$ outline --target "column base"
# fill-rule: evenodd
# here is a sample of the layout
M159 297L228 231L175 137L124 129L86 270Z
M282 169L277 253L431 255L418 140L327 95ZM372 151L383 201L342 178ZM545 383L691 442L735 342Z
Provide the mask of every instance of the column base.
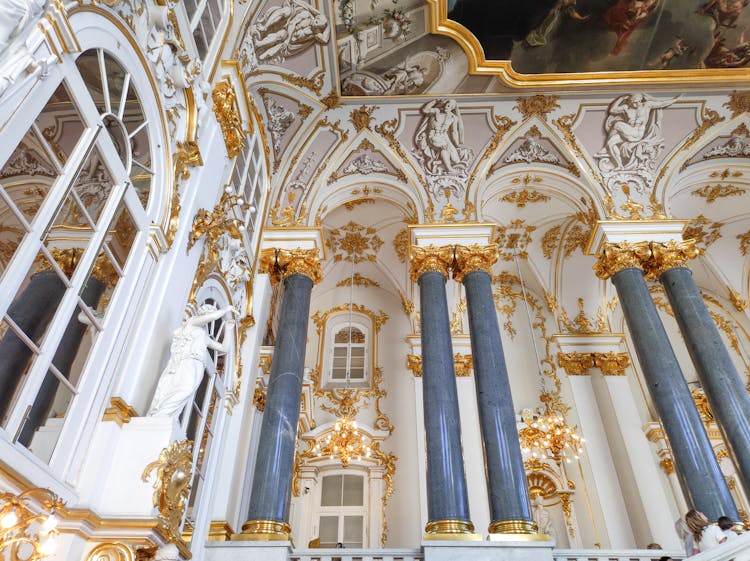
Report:
M268 520L254 520L245 522L240 533L232 535L232 541L291 541L290 535L291 529L288 523Z
M422 538L427 541L433 540L464 541L482 541L482 535L474 533L474 527L471 522L462 520L449 519L447 520L440 520L428 522L425 527L425 533Z
M507 520L495 521L490 524L487 531L491 534L511 534L515 535L532 534L536 534L537 530L537 526L534 522L527 520L520 519L516 520Z

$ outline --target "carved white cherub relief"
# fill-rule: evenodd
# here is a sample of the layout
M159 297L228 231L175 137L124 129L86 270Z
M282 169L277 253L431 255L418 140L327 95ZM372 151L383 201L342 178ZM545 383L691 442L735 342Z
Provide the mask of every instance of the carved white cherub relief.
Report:
M458 106L454 100L436 99L425 104L421 109L422 117L415 134L416 154L427 174L457 174L465 171L473 155L472 149L463 146L464 138L464 131L462 119Z

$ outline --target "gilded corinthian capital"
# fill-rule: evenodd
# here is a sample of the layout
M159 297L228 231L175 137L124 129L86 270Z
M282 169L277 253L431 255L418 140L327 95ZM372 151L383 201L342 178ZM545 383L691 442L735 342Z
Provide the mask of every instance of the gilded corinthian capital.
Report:
M416 282L422 274L429 272L439 272L447 278L454 259L454 246L441 246L437 247L431 245L426 247L414 246L411 247L411 277L412 281Z
M484 271L491 275L492 273L491 269L493 264L497 261L499 256L497 246L493 244L484 246L476 245L469 246L459 245L455 246L455 262L453 266L453 275L456 281L461 282L466 274L477 271Z
M261 271L269 274L274 284L293 274L300 274L309 277L316 285L322 278L318 249L288 249L268 248L261 253Z
M650 256L650 250L649 243L644 241L635 243L626 242L616 243L607 243L593 268L596 275L602 279L606 279L626 268L635 268L644 269L644 265Z
M687 267L687 262L699 255L700 251L695 245L695 239L689 239L684 241L650 242L651 257L645 267L647 277L654 280L658 279L661 274L670 269L678 267Z

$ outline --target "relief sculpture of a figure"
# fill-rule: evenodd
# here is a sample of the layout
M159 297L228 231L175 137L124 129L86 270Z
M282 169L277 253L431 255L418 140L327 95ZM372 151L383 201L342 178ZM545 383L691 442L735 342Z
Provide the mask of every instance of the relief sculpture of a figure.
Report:
M417 128L415 136L416 154L428 174L459 174L464 173L473 154L471 149L463 146L464 136L463 122L457 105L454 100L433 100L424 105L421 110L422 119Z
M671 105L677 98L659 100L643 93L619 96L609 107L605 125L606 140L604 148L594 156L597 160L601 171L605 173L621 170L654 170L659 152L664 146L662 131L663 109Z
M330 29L328 20L326 16L311 6L299 0L286 0L282 5L272 7L262 14L259 18L250 28L250 32L256 56L259 61L265 63L279 63L316 43L325 44L330 40Z
M230 327L233 323L233 316L239 313L231 306L219 310L212 304L203 304L198 310L196 314L184 320L174 333L170 348L170 357L166 366L160 377L148 414L150 416L178 416L193 397L203 377L209 349L213 349L219 352L227 352L226 338L231 331ZM215 341L209 334L205 325L225 316L229 317L225 324L224 341Z

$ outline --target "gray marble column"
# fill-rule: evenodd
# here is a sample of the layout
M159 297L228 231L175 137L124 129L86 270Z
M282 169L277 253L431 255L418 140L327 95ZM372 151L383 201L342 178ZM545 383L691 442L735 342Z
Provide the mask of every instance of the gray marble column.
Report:
M8 308L8 315L30 339L39 344L41 339L58 307L66 288L56 271L46 270L31 275L27 286ZM0 417L4 417L9 411L14 394L32 357L32 350L9 328L0 341Z
M247 522L243 526L239 539L289 539L289 512L294 465L294 459L301 395L311 293L314 282L309 275L298 273L286 275L267 394L260 432Z
M696 370L710 407L738 469L739 476L746 491L750 491L750 398L704 302L688 268L681 266L665 270L659 277L666 293Z
M611 277L616 289L647 386L671 447L676 472L689 505L705 513L711 521L723 514L737 520L738 513L713 451L704 427L643 276L643 270L634 266L618 268Z
M429 534L472 534L474 527L470 520L467 488L463 460L459 410L446 291L447 265L442 259L439 264L435 261L426 269L420 269L417 261L413 276L417 276L420 289L423 407L426 436L428 520L425 530ZM426 259L437 257L433 254Z
M471 271L462 270L458 276L462 282L466 291L475 383L484 452L491 521L489 533L531 533L534 529L527 483L517 430L515 412L491 286L491 275L484 270L478 269ZM496 251L487 262L488 266L496 260ZM458 263L467 262L472 257L462 257ZM472 252L472 248L466 248L468 254ZM473 253L481 253L478 247Z

